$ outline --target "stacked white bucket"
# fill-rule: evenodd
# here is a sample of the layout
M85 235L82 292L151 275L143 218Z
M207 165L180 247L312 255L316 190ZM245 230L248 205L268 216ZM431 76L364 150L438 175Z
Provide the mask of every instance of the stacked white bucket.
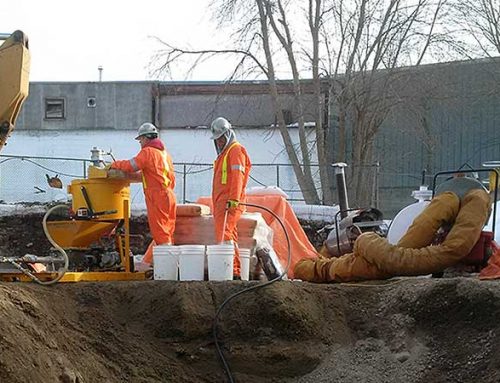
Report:
M154 277L155 280L179 280L183 281L196 280L204 281L205 257L205 245L185 245L181 246L161 245L153 247Z
M196 280L204 281L205 259L205 245L184 245L180 246L162 245L153 247L154 275L154 280L179 280L183 281ZM214 245L206 246L206 253L208 264L208 279L212 281L225 281L233 279L234 250L234 245L228 244L226 245ZM239 249L241 269L241 280L249 280L250 256L250 249L243 249Z
M154 275L154 280L178 280L178 266L180 255L180 246L163 245L158 246L154 246L153 249Z
M207 246L208 275L209 280L214 281L218 281L233 280L234 247L234 244L222 244L220 245L211 245Z
M205 245L183 245L178 247L182 248L179 261L179 279L182 281L188 281L193 280L202 281L204 280L205 262Z

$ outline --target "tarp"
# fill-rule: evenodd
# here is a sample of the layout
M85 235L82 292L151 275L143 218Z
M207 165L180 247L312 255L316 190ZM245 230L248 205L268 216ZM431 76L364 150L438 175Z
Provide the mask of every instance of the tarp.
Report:
M500 278L500 247L494 240L492 244L493 253L488 262L487 266L482 269L480 273L479 278L482 280L492 279L496 279Z
M247 195L247 203L266 207L278 216L283 221L289 236L291 248L291 264L288 271L288 278L294 278L293 270L296 263L303 258L316 258L318 254L302 228L291 206L285 198L279 195ZM272 228L274 233L273 242L273 248L285 268L288 256L288 251L286 237L281 226L274 216L265 210L254 207L247 207L247 212L256 212L261 213L267 224ZM207 205L211 207L211 197L202 197L198 199L197 203Z

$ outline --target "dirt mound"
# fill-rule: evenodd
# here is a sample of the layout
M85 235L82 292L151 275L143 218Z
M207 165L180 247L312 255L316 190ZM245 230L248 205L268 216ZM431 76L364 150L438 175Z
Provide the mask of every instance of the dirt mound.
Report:
M498 346L500 330L500 282L483 282L470 278L435 279L410 278L364 285L318 285L296 282L281 282L238 298L227 306L220 320L220 339L237 382L342 382L430 383L435 382L500 382L500 350ZM134 282L59 284L49 287L27 283L0 283L0 382L224 382L224 375L216 356L211 330L215 310L227 297L252 283L237 282L225 283L146 281ZM41 227L42 214L25 216L0 217L0 255L46 254L49 246ZM134 253L143 253L150 240L145 216L131 221L131 246ZM310 239L320 243L316 227L306 225Z
M499 315L500 283L461 278L443 280L411 279L368 285L318 285L296 282L281 282L241 297L230 303L222 315L220 337L236 380L243 382L476 382L500 382ZM243 282L222 283L148 281L134 282L60 284L48 287L25 283L0 283L0 381L4 382L166 382L221 382L225 379L216 357L211 331L212 321L216 307L230 294L248 286Z

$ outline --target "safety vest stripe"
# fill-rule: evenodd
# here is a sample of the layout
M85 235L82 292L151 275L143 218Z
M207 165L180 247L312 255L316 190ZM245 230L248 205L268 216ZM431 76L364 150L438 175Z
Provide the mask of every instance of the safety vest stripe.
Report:
M163 175L163 185L167 187L169 186L170 182L168 175L170 170L167 158L167 154L166 151L162 151L162 155L163 163L164 167L162 177ZM144 173L142 173L142 181L144 189L146 189L147 185L146 180L144 176Z
M168 162L167 155L166 151L163 151L162 154L164 165L163 176L164 180L164 184L167 188L170 183L170 181L168 177L169 171L169 166Z
M231 149L239 144L238 142L234 142L228 149L223 159L222 169L221 184L225 185L226 184L227 184L228 171L227 170L227 160L229 153Z

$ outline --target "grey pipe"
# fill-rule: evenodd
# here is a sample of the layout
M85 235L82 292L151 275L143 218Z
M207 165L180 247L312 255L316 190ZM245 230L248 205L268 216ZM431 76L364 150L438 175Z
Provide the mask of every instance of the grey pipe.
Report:
M349 205L348 201L345 174L344 168L347 167L347 163L335 163L331 165L334 169L337 186L338 199L341 218L346 218L348 214L347 210L349 209Z

